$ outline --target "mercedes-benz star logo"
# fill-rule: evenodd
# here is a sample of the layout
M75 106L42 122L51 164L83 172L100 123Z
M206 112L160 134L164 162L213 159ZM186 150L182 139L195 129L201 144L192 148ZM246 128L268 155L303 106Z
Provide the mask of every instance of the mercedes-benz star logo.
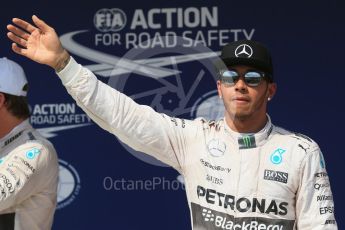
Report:
M235 56L237 57L242 56L240 57L245 57L250 58L252 56L253 52L252 48L248 45L246 44L242 44L238 46L235 51Z

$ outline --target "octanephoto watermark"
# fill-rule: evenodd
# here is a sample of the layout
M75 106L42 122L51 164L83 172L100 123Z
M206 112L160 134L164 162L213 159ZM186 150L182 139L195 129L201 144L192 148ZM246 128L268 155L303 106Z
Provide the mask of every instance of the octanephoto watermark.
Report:
M183 190L185 189L183 177L179 176L175 179L171 180L164 177L154 177L147 179L135 179L137 180L122 178L115 178L108 176L103 178L103 188L108 191L114 190L117 191L132 191L141 190L145 191L164 190L171 190L175 191L179 190Z

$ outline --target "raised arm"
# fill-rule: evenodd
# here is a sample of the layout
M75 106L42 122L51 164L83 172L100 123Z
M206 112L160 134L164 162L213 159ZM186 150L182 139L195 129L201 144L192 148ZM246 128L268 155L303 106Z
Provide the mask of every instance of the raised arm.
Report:
M68 53L62 46L54 29L35 16L33 16L34 25L20 19L14 18L13 21L14 25L8 25L8 37L15 43L11 45L14 51L39 63L45 64L55 69L67 90L77 103L99 126L115 135L122 141L134 149L151 155L181 171L184 165L184 157L191 139L195 138L196 132L199 126L193 122L176 119L155 112L151 107L138 104L130 98L98 80L92 72L78 64Z

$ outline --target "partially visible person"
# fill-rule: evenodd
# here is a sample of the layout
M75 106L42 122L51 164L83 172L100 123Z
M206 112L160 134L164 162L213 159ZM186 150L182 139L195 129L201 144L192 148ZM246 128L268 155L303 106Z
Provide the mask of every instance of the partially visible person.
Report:
M6 58L0 58L0 230L46 230L51 229L57 201L58 165L57 154L52 144L38 133L29 123L30 112L27 101L27 96L28 85L26 77L22 67L15 62Z

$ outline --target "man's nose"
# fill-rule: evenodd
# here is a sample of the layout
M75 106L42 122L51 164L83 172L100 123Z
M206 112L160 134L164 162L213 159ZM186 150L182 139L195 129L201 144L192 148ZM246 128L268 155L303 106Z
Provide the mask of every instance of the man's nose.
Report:
M238 91L246 91L247 89L247 85L245 81L243 76L241 76L238 80L235 85L235 90Z

